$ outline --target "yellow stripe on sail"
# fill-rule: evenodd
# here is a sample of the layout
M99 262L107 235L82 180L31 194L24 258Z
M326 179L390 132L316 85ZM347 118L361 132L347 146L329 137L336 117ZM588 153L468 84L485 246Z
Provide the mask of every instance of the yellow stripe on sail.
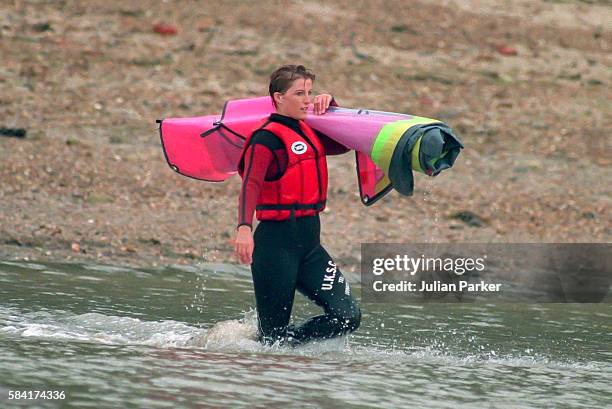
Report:
M374 163L386 174L388 174L390 165L394 150L402 135L411 127L417 125L424 125L434 123L439 123L440 121L433 119L421 117L413 117L412 119L396 121L385 125L380 131L374 142L370 156Z

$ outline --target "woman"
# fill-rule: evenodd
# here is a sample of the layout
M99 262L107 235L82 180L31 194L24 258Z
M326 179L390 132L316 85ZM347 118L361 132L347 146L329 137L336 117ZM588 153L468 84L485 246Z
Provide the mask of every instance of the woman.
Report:
M267 121L247 139L239 167L243 182L239 203L239 220L234 250L241 263L251 265L258 315L260 340L268 345L277 341L294 345L315 339L325 339L345 334L358 328L361 317L359 306L351 294L350 287L332 259L320 243L320 228L319 213L324 209L327 192L327 168L325 156L346 153L348 149L309 127L304 121L310 103L314 74L301 65L284 65L272 73L269 92L277 112L270 115ZM300 326L288 326L296 289L323 308L325 313L308 320ZM335 104L331 95L325 94L314 97L314 114L323 114L331 104ZM254 210L260 222L253 237L252 230L252 219Z

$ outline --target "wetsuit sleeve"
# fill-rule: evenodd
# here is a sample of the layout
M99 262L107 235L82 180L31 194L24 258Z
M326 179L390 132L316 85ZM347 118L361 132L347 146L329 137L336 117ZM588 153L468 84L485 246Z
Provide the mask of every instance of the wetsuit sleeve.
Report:
M253 216L258 198L269 167L274 157L272 148L277 142L272 138L279 138L267 131L263 131L253 135L251 144L247 149L245 153L244 172L243 181L239 197L238 218L238 226L245 225L252 227ZM278 140L279 143L283 144Z
M351 150L350 149L328 137L328 136L316 130L314 130L323 146L326 155L338 155L343 154Z

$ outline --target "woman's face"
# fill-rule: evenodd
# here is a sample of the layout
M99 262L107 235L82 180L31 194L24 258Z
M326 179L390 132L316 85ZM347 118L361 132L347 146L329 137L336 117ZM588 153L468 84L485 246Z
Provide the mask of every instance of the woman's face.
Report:
M275 98L277 105L277 112L282 115L288 116L299 120L304 119L307 115L307 110L310 103L310 97L312 93L312 79L297 78L285 93L275 93Z

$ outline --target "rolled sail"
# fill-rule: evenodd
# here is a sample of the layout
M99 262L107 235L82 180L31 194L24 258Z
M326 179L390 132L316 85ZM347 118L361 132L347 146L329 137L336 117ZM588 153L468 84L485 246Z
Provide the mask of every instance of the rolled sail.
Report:
M324 133L333 139L357 152L356 159L361 201L367 205L371 205L393 189L404 195L411 196L414 189L413 170L435 177L443 170L452 167L463 146L458 138L447 124L434 119L395 113L358 109L335 108L331 107L326 115L309 115L306 120L310 126Z
M385 125L375 139L370 156L373 161L389 178L391 184L395 190L404 195L412 195L414 188L413 170L432 176L436 176L443 170L452 167L463 146L448 125L433 119L420 117L413 117L412 119L396 121Z
M355 151L359 190L362 203L371 205L393 189L404 195L411 195L414 189L413 171L421 172L434 177L445 169L452 167L463 146L448 125L434 119L381 111L332 107L323 115L314 115L311 108L305 121L314 129L318 130L339 143ZM227 101L221 114L190 118L173 118L158 120L161 140L167 162L173 170L190 177L211 181L223 181L237 172L238 162L245 139L256 129L262 125L274 110L270 97L255 98Z

